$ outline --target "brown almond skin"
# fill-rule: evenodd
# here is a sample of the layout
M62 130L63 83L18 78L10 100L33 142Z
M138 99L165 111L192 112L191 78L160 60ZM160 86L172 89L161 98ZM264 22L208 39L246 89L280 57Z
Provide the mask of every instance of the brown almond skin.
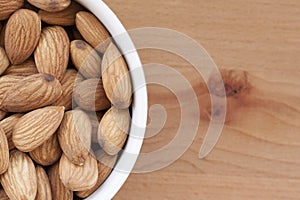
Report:
M111 43L108 48L103 57L102 64L102 74L103 86L105 90L106 94L108 98L112 103L116 107L122 109L128 108L131 104L132 100L132 89L131 80L128 68L126 63L124 59L121 55L117 47L112 43Z
M52 199L55 200L73 200L73 192L65 187L63 183L61 182L59 174L59 163L54 164L56 165L51 166L51 167L48 172L48 174L50 182L52 195Z
M7 91L20 80L24 78L20 76L9 75L5 75L5 76L0 77L0 103L1 103ZM1 108L1 104L0 106Z
M26 9L20 9L13 14L9 19L6 26L5 33L5 49L8 56L12 64L20 64L27 60L33 52L37 45L40 37L41 29L41 21L37 13L33 11Z
M8 143L9 150L11 150L15 148L15 146L12 140L13 129L14 127L22 116L24 115L22 114L15 114L6 118L1 121L0 122L0 127L2 127L7 139Z
M37 182L37 193L35 199L36 200L52 200L52 196L50 182L48 176L45 171L41 166L37 166L36 168Z
M88 79L83 81L76 86L74 90L74 97L76 104L85 110L90 111L99 111L107 109L111 107L111 104L106 95L102 84L102 81L98 79Z
M8 19L11 14L23 6L24 2L24 0L0 0L0 20L3 20Z
M110 36L107 30L99 20L92 14L88 12L82 11L81 11L76 14L76 20L75 20L77 28L85 40L100 52L104 53L108 46L110 41L111 41Z
M6 172L8 168L9 162L9 151L7 139L4 131L0 125L0 174L2 174Z
M46 22L47 24L65 26L70 26L75 25L75 23L76 13L80 11L84 10L84 8L76 2L72 1L70 6L63 10L64 11L54 12L48 12L44 10L41 10L39 11L39 15L42 21Z
M16 147L20 150L24 152L28 152L32 151L41 145L47 140L55 133L59 126L63 118L64 112L64 107L53 106L50 106L35 110L26 114L20 118L14 128L13 133L13 141Z
M49 12L57 12L61 11L65 9L71 4L71 0L28 0L28 2L36 7Z
M85 41L81 40L75 40L71 42L70 49L70 53L72 61L75 66L80 73L86 78L100 78L101 74L101 59L95 50L88 44Z
M98 140L100 145L107 154L112 155L116 155L121 149L125 143L126 139L127 139L130 123L130 114L128 109L120 110L114 107L113 107L108 111L106 112L101 121L99 125L98 132Z
M94 187L91 188L91 189L78 192L76 192L76 195L81 198L86 198L96 191L104 182L110 174L112 171L115 164L117 160L117 155L113 156L111 156L107 154L102 150L98 150L100 151L96 152L96 157L98 161L97 163L98 169L98 178L97 182Z
M90 189L97 183L98 175L98 171L97 162L95 158L93 156L89 155L82 166L76 165L74 164L63 154L60 161L59 168L59 172L60 178L64 185L68 188L73 191L81 191Z
M32 59L28 59L23 63L19 65L13 65L8 68L4 73L4 75L20 76L24 77L36 74L38 73L37 69L33 60Z
M25 112L49 105L56 101L62 94L62 90L60 82L51 75L49 74L35 74L24 78L14 84L6 91L1 103L0 104L0 109L10 112ZM0 95L2 90L0 89Z
M37 69L41 73L45 73L50 74L57 78L60 82L64 75L68 65L69 57L69 50L70 42L68 36L66 32L62 27L58 26L53 26L51 27L45 27L42 32L42 34L36 49L34 53L34 57Z
M60 145L64 153L69 160L73 163L77 165L83 165L89 154L91 143L91 134L92 128L90 123L89 118L83 111L77 110L73 110L65 113L63 120L58 131L58 137Z
M6 193L5 193L4 189L1 188L0 191L0 200L10 200Z
M3 49L0 45L0 62L1 60L0 65L0 75L4 73L3 72L7 69L10 64L9 60L4 49L4 47Z
M57 134L54 134L40 146L33 150L34 151L29 152L30 157L37 163L43 166L49 166L53 164L59 160L61 156L62 152L58 141Z
M55 106L64 106L66 111L70 110L72 109L72 105L73 91L75 86L81 81L81 77L79 76L77 71L73 69L68 69L65 74L64 77L61 82L62 88L62 94L60 98L52 104Z
M37 191L37 181L36 172L34 164L30 158L26 154L16 150L15 150L10 153L9 166L7 171L0 177L3 188L10 199L19 200L29 199L31 200L35 198Z

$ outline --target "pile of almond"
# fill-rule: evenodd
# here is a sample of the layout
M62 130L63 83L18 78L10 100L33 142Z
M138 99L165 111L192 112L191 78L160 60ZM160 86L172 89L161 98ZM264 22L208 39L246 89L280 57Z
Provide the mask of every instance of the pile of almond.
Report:
M110 174L120 152L126 142L130 124L130 108L132 100L132 89L130 75L125 61L107 30L97 18L80 5L70 0L13 0L0 0L0 179L1 183L0 192L0 199L25 200L43 200L47 199L62 200L70 200L78 197L85 198L92 194L105 180Z

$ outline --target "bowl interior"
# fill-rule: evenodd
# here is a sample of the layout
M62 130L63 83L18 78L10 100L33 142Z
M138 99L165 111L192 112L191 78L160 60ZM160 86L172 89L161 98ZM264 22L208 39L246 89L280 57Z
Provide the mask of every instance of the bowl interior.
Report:
M103 1L99 0L75 0L85 7L99 19L111 34L119 48L123 54L130 70L133 88L132 120L128 139L125 147L114 169L111 174L98 190L86 200L112 199L125 182L133 168L136 161L142 145L145 132L147 117L147 107L148 109L146 82L144 74L140 60L134 45L127 32L117 17Z

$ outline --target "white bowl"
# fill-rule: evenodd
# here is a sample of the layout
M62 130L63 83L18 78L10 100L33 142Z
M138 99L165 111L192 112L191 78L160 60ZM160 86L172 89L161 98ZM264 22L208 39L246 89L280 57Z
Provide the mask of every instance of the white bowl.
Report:
M134 91L133 95L132 116L132 122L128 139L124 151L121 155L114 169L108 178L96 192L86 199L88 200L105 200L112 199L125 182L133 168L141 148L145 132L147 117L147 110L148 106L147 99L147 93L145 77L139 57L132 41L126 30L116 16L104 2L100 0L75 0L85 7L100 20L114 38L120 50L123 52L131 73L132 82Z

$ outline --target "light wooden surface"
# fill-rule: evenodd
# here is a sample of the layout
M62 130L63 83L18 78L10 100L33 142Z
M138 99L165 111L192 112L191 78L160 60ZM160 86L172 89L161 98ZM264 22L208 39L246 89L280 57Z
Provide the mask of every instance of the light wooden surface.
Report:
M181 158L170 166L162 170L145 174L132 174L124 186L115 198L119 200L162 199L227 199L300 199L300 58L300 1L296 0L214 0L210 1L198 0L111 0L106 3L112 8L128 29L153 26L173 29L185 33L204 46L219 67L225 69L243 70L248 78L246 90L228 99L228 114L224 130L218 144L211 154L204 160L198 160L198 152L207 128L208 118L204 114L201 118L201 125L193 144ZM178 102L169 90L151 85L149 89L149 105L160 104L165 107L168 114L168 118L164 129L154 137L145 140L142 152L151 152L161 147L170 141L173 137L180 119L180 112ZM205 111L209 112L209 107L206 90L202 83L202 79L195 74L191 66L183 60L173 55L153 50L144 50L140 52L143 63L161 63L172 67L186 76L197 93L200 107Z

